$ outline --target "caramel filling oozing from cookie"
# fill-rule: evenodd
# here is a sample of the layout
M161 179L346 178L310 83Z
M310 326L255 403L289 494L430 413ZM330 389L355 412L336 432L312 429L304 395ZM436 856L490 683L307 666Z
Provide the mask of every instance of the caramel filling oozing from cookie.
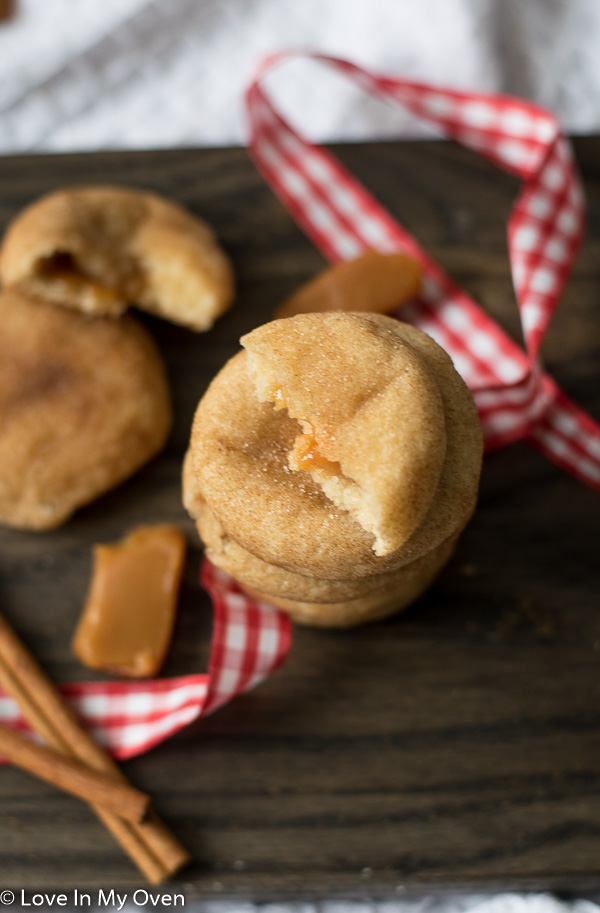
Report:
M171 637L185 552L185 538L177 527L166 525L137 527L122 542L95 546L93 575L87 601L74 637L73 650L82 663L91 668L136 678L154 676L160 669Z
M342 476L342 471L341 464L327 459L319 452L317 442L313 435L305 434L296 440L294 448L293 455L294 464L297 469L312 472L318 470L323 471L331 475Z
M89 295L93 297L94 302L108 308L113 308L121 303L133 303L139 300L143 290L143 277L139 271L133 270L119 279L116 283L104 282L87 274L79 265L71 254L64 252L57 252L51 256L40 260L37 269L37 275L41 280L52 282L58 292L63 294L68 299L78 298Z
M291 455L294 469L312 472L319 470L323 471L331 475L342 476L342 469L339 462L330 461L319 452L316 433L308 421L290 413L291 417L295 418L305 429L305 433L297 438ZM270 398L276 411L289 410L289 400L281 388L277 388L272 391Z

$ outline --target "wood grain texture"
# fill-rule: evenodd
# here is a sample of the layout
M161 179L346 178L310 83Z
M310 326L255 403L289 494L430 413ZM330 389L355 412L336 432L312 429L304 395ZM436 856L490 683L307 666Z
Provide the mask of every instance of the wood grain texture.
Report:
M290 660L269 682L125 767L133 783L156 798L157 806L196 860L180 877L190 896L236 895L257 898L324 893L391 895L416 888L550 887L572 891L600 889L600 634L598 552L598 497L524 445L515 445L485 460L479 509L450 565L432 590L403 616L346 634L298 630ZM203 336L146 318L168 362L177 422L165 453L130 481L77 515L65 528L47 535L0 530L0 602L5 614L57 681L91 678L70 655L68 646L87 590L91 543L116 539L137 522L180 523L191 543L181 608L166 674L204 669L210 636L210 606L196 581L200 554L193 528L180 505L179 474L194 408L208 381L237 347L238 336L268 319L277 304L324 263L239 150L8 158L0 161L0 226L35 196L70 182L130 183L170 195L213 223L234 260L240 286L236 307ZM513 333L518 327L506 256L505 225L517 182L450 143L419 143L342 146L340 155L457 279ZM86 808L13 770L0 768L0 873L3 887L132 886L140 877ZM585 139L575 144L587 184L590 212L588 238L544 348L545 362L568 392L600 418L600 139Z

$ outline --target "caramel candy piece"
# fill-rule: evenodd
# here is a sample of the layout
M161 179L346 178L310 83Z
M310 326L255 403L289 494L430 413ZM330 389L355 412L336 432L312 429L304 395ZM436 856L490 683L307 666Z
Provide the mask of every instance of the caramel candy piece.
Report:
M419 263L401 252L387 255L370 250L357 258L340 263L323 271L314 279L300 287L276 312L276 318L290 317L302 313L312 313L330 311L355 311L388 314L419 292L422 271Z
M136 678L150 677L156 674L162 665L172 633L178 590L183 568L186 538L178 528L166 524L136 528L120 543L95 546L93 576L86 604L74 637L73 650L82 663L91 668Z

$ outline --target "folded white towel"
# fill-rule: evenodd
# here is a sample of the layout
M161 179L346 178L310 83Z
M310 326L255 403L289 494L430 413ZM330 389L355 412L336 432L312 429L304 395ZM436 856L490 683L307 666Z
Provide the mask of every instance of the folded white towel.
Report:
M582 132L600 130L600 4L595 0L534 0L419 0L418 4L388 0L101 0L16 0L16 17L0 25L0 152L53 151L242 144L243 137L242 91L262 55L289 46L320 49L383 71L467 89L497 90L526 95L556 110L568 130ZM424 129L396 111L372 101L314 64L290 63L274 76L275 89L313 137L320 139L352 139L424 134Z

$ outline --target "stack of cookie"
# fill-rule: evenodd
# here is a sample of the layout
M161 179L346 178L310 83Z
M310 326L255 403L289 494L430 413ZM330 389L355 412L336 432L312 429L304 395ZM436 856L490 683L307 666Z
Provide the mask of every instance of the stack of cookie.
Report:
M482 436L472 396L444 351L424 333L388 317L370 314L320 313L275 320L242 338L244 350L226 364L198 405L184 470L184 502L196 522L211 562L233 575L247 591L280 607L301 623L325 626L346 626L385 616L406 606L424 591L450 556L457 538L474 510L482 457Z
M0 250L0 365L0 465L0 522L22 528L45 529L61 525L73 511L122 481L157 453L164 445L171 423L171 408L164 364L151 335L132 315L121 316L130 303L196 330L205 330L229 306L233 295L232 269L209 228L202 222L175 205L152 194L118 188L89 188L56 192L27 208L9 227Z

